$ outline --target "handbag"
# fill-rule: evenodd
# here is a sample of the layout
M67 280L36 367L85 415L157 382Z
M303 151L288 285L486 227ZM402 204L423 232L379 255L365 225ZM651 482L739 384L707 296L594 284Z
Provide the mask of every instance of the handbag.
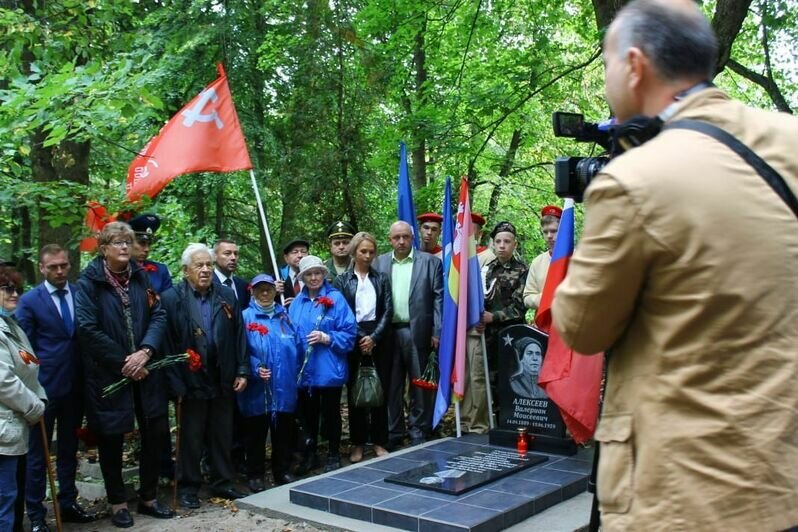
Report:
M384 400L384 396L382 386L371 356L367 355L362 360L358 370L358 374L353 386L353 390L354 406L360 408L370 408L382 406Z

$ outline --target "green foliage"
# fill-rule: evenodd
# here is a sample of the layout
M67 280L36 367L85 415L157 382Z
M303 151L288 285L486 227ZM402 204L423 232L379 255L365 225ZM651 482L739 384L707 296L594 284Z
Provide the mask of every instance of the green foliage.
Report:
M596 155L594 147L552 137L550 117L553 110L581 111L592 121L609 115L603 96L603 70L599 55L600 37L591 0L476 0L451 2L376 0L254 0L153 2L125 0L66 0L55 3L5 2L0 10L0 44L6 52L0 61L0 222L10 229L0 242L1 253L28 254L39 244L35 224L72 228L72 245L85 233L81 223L87 198L102 201L113 212L122 208L128 163L169 118L215 78L215 63L224 63L279 257L280 243L299 235L311 238L313 253L326 254L325 227L341 217L376 235L384 251L388 227L395 217L398 142L425 143L426 183L415 190L417 211L440 210L444 177L452 175L456 190L460 175L470 175L474 210L488 215L488 226L506 218L519 227L523 255L529 260L544 248L538 229L539 206L561 202L552 192L552 162L557 155ZM198 174L179 177L153 202L138 207L159 213L164 221L151 255L179 273L179 252L190 242L232 237L241 243L243 275L270 268L248 171L225 174ZM798 97L795 0L755 1L731 56L757 73L766 73L762 31L768 31L772 77L793 105ZM718 81L735 95L763 106L763 90L726 69ZM78 142L90 146L89 164L83 181L65 173ZM42 153L56 164L50 178L43 178ZM703 5L712 14L714 1ZM27 214L31 227L20 221ZM26 244L25 230L33 233Z

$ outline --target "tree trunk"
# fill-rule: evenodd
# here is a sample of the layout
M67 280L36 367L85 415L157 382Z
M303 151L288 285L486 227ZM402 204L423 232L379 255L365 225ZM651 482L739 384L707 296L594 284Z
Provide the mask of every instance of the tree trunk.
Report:
M616 14L629 0L592 0L594 8L597 27L600 31L608 27L614 18Z
M719 48L716 70L716 74L721 72L725 67L730 57L730 52L734 41L742 27L743 22L747 15L752 0L718 0L712 22L712 26L717 36Z
M498 180L490 196L488 211L486 219L494 219L498 206L504 182L510 174L512 169L517 152L523 139L522 131L519 129L515 129L512 136L509 147L502 162L498 176Z
M224 185L220 183L217 190L215 201L215 232L218 238L223 236L224 226L223 228L224 212Z
M427 89L426 85L427 77L425 43L425 36L427 24L425 15L421 27L415 37L414 56L415 73L416 113L421 114L427 103ZM412 149L412 169L413 179L416 189L419 190L427 185L426 152L426 128L422 120L416 120L413 134L414 138Z

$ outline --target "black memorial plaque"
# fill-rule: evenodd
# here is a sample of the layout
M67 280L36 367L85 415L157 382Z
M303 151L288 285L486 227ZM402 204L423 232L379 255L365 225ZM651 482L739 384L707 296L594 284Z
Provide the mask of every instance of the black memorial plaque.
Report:
M515 445L517 429L525 429L530 436L529 449L556 452L558 448L562 448L566 454L572 454L576 449L572 441L566 437L566 429L558 408L555 403L548 398L545 392L537 383L538 377L547 348L548 335L537 329L527 325L514 325L501 330L498 335L499 363L498 373L499 411L498 430L491 432L491 444L508 445Z
M412 487L431 490L449 494L458 495L508 475L540 463L546 461L548 457L500 449L491 449L486 451L477 451L440 458L413 469L387 477L385 481Z

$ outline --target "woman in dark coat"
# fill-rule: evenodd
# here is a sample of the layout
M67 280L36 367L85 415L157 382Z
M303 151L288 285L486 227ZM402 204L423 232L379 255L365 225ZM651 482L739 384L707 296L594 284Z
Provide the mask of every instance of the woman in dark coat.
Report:
M350 461L354 463L362 460L364 447L369 436L378 457L387 454L385 447L388 441L388 424L387 401L377 408L359 408L354 406L353 388L361 364L365 358L376 367L384 393L388 391L391 366L389 356L380 349L380 344L386 333L393 315L391 284L388 276L373 269L371 265L377 254L376 238L365 232L358 232L350 242L350 252L353 258L353 268L336 277L334 285L345 297L357 320L357 337L354 348L349 354L348 404L351 442Z
M128 510L122 470L123 435L134 430L134 416L137 420L141 438L141 448L139 470L140 482L138 512L158 518L173 518L173 512L157 501L158 465L164 434L168 432L167 399L159 370L149 373L145 366L150 360L158 358L167 317L150 285L147 272L133 263L130 258L134 233L126 223L114 222L105 226L98 238L99 255L81 273L76 299L76 313L79 339L83 354L86 383L86 411L89 427L97 434L100 464L108 500L112 507L112 523L119 528L133 527L133 520ZM131 379L132 383L107 397L102 397L103 388L118 381L124 377Z

